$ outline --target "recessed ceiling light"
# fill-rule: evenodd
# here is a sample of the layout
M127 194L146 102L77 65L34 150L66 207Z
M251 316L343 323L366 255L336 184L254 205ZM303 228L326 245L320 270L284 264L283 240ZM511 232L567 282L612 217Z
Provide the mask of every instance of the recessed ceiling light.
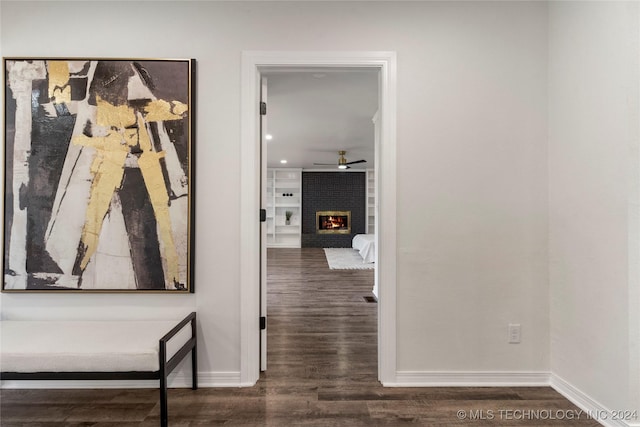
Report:
M273 138L274 137L270 134L266 134L265 137L266 140L272 140Z
M280 161L281 164L286 164L287 162L287 160L285 159L283 159L281 160Z

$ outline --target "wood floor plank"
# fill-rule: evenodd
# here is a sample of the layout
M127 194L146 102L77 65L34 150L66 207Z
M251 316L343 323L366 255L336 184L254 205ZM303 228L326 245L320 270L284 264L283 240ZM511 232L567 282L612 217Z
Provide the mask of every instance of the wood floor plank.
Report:
M329 270L322 249L268 249L268 369L253 388L233 388L169 389L169 414L171 427L212 426L310 426L327 427L416 425L421 426L595 426L600 425L583 414L575 419L515 419L516 411L578 411L576 407L550 387L478 387L384 388L377 380L377 304L366 301L373 286L374 270ZM28 426L32 427L87 426L100 427L157 426L159 422L158 390L110 390L1 390L0 395L0 426L6 427Z

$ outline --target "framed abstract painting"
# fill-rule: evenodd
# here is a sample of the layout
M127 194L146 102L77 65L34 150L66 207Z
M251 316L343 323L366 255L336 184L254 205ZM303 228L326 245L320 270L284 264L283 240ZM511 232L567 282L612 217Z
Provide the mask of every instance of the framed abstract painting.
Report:
M193 293L194 203L194 96L195 60L164 59L4 58L5 93L4 166L4 228L3 291L152 292Z

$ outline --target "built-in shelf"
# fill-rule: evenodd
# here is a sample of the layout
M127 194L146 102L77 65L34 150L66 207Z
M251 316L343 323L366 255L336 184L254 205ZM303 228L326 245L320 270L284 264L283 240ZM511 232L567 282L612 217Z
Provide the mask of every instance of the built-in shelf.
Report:
M266 195L267 203L267 247L276 247L297 248L301 247L301 232L302 170L295 168L278 168L276 169L267 169ZM286 223L286 211L292 212L289 224Z
M375 234L375 216L376 212L375 189L375 171L372 169L366 169L366 207L367 211L366 216L366 224L365 229L368 234Z

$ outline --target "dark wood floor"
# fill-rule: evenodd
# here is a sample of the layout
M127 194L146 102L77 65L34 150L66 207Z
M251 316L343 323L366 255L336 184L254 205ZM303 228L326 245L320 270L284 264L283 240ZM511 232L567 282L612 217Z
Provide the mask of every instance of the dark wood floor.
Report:
M377 381L377 335L376 304L364 300L372 294L373 270L329 270L322 249L270 249L268 256L269 293L268 370L253 388L173 389L169 391L170 426L200 426L219 425L242 426L397 426L408 425L431 426L595 426L599 424L583 415L579 419L558 420L576 415L579 410L550 387L514 388L383 388ZM21 426L157 426L159 418L157 390L3 390L0 396L0 423L2 427Z

